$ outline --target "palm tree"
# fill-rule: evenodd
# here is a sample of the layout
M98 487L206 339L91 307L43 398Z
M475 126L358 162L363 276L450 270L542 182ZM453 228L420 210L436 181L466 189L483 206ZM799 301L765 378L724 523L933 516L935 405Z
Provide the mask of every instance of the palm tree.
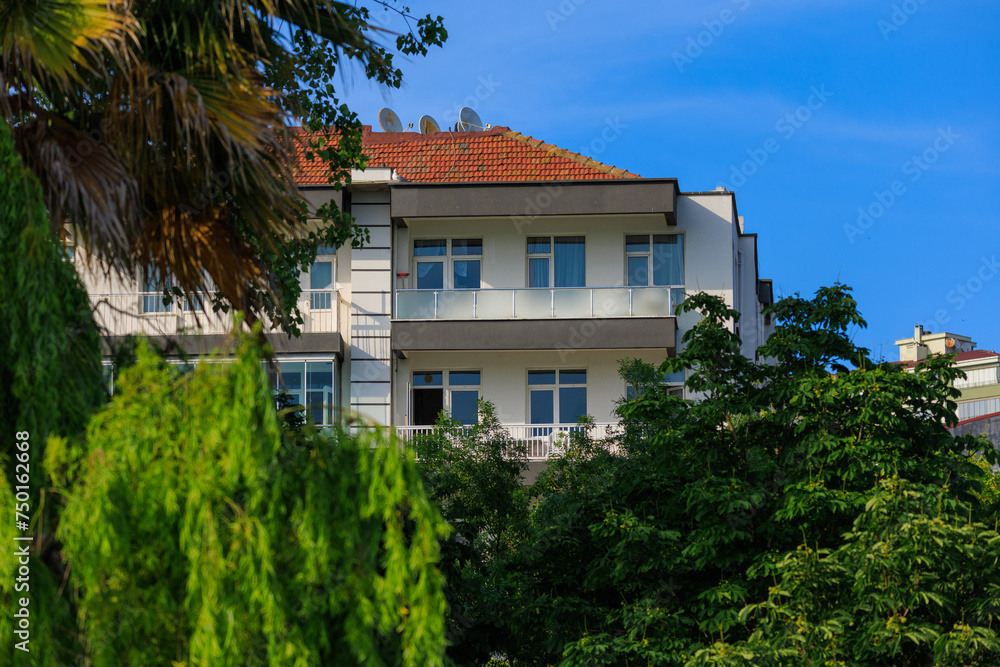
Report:
M87 248L106 268L124 276L165 275L186 294L216 288L230 304L253 315L274 298L274 277L261 248L273 250L278 240L299 234L305 210L293 174L295 145L288 125L336 118L349 128L354 115L318 114L314 95L304 89L310 78L327 81L330 73L304 69L302 44L311 42L333 67L340 55L361 61L368 76L398 87L399 73L373 35L366 9L326 0L0 0L0 105L25 165L39 177L56 235L68 221ZM420 21L420 35L400 36L396 46L408 54L445 38ZM342 179L354 155L341 156L332 177Z

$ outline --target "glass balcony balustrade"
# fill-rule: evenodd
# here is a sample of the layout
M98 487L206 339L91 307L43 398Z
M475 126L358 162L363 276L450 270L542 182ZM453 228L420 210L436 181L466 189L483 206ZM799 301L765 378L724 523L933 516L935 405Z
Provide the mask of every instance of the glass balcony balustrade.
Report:
M684 297L684 288L677 286L637 287L516 288L506 289L398 290L395 295L395 318L399 320L472 320L572 318L653 317L672 317L674 308Z

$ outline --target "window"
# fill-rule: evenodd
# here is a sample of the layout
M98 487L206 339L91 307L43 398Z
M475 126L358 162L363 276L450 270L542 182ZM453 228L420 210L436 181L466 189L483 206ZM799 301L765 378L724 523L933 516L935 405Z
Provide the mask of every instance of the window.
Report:
M331 309L333 302L332 294L335 287L335 260L328 255L318 255L316 260L310 268L309 277L310 301L310 308L314 310L319 309Z
M528 287L581 287L586 285L585 256L585 237L581 236L555 237L528 237L527 242L528 266Z
M481 378L481 371L460 370L462 371L414 371L412 389L412 420L414 425L430 425L436 423L439 413L443 410L449 411L453 418L463 424L475 424L478 420L478 400L480 396Z
M684 256L683 235L679 234L662 235L656 234L652 235L645 234L641 235L627 235L625 239L627 286L652 286L684 285Z
M306 361L283 360L278 362L277 369L269 368L268 375L271 386L275 392L284 389L291 395L294 404L304 405L306 417L318 425L328 425L334 422L334 362L330 360Z
M449 242L445 239L419 239L414 241L414 254L417 289L477 289L481 287L482 254L482 239L453 239Z
M661 379L660 388L664 394L683 398L684 393L685 373L683 370L675 373L665 373ZM637 390L630 384L626 383L626 388L625 398L630 401L637 397Z
M529 412L531 424L575 424L580 416L587 414L587 370L528 370Z
M159 271L155 268L151 267L147 272L144 278L143 284L142 309L142 313L163 313L170 312L171 309L169 304L165 304L162 294L164 289L171 290L171 281L169 275L166 280L161 280Z

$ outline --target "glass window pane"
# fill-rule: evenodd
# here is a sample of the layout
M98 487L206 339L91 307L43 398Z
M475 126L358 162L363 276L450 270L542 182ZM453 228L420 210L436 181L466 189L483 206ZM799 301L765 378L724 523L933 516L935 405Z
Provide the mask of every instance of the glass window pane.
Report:
M554 279L554 287L581 287L585 285L585 239L581 236L573 237L559 237L555 238L554 263L555 274Z
M414 256L442 256L447 254L446 245L446 240L442 239L436 239L432 240L414 240Z
M683 235L653 235L653 285L681 285L685 284L684 273L683 250Z
M559 372L559 384L586 384L587 374L587 370L564 370Z
M454 239L452 242L452 255L482 255L482 239Z
M422 372L413 372L413 382L414 386L442 386L442 371L426 371Z
M529 258L529 287L549 287L549 258L545 257L543 258Z
M159 313L170 312L171 308L170 305L164 304L162 295L164 284L160 279L160 273L155 267L151 267L144 277L144 282L143 291L149 293L143 296L143 313ZM167 279L165 287L170 288L170 281Z
M554 394L553 390L534 390L530 392L530 424L549 424L554 423L554 409L553 402Z
M452 407L452 417L463 424L475 424L478 420L478 408L477 401L479 397L479 392L473 390L451 391Z
M533 370L528 372L528 385L551 385L555 384L555 371L543 370Z
M626 252L645 252L649 250L649 235L628 235L626 238Z
M333 283L332 262L327 261L315 262L310 269L310 289L317 290L323 290L330 289Z
M318 246L317 251L317 255L337 255L337 248L330 246Z
M586 395L587 391L585 387L561 387L559 390L559 413L560 423L576 423L580 416L587 414L587 404Z
M443 289L443 262L418 262L417 267L417 289Z
M679 384L683 384L685 381L685 371L682 370L675 373L665 373L663 376L663 383Z
M290 395L293 404L304 404L303 386L304 384L304 362L285 362L279 364L279 368L281 380L276 388L278 390L286 390Z
M333 368L333 362L307 362L306 367L306 407L315 424L325 424L329 422L328 415L332 406Z
M479 289L481 286L481 260L456 260L453 262L454 268L454 289Z
M304 362L285 362L280 364L281 383L281 387L294 392L301 390L303 386Z
M551 242L550 237L528 237L527 242L527 252L530 254L542 254L550 252L550 244Z
M641 256L631 256L627 258L628 278L628 286L645 286L649 284L648 258L645 254Z
M449 374L449 384L452 386L479 386L481 383L481 371L451 371Z

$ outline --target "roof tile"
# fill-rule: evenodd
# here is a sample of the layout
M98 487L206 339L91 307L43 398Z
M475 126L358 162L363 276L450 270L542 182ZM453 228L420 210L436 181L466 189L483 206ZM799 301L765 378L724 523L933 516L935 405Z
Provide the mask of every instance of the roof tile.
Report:
M640 178L637 174L612 166L608 166L590 158L543 142L503 127L495 127L483 132L393 133L375 133L366 125L363 132L362 148L369 167L391 167L404 180L422 182L471 182ZM316 160L309 163L299 151L297 170L299 183L305 185L326 184L327 180L323 162ZM303 142L308 134L300 129L297 134Z

